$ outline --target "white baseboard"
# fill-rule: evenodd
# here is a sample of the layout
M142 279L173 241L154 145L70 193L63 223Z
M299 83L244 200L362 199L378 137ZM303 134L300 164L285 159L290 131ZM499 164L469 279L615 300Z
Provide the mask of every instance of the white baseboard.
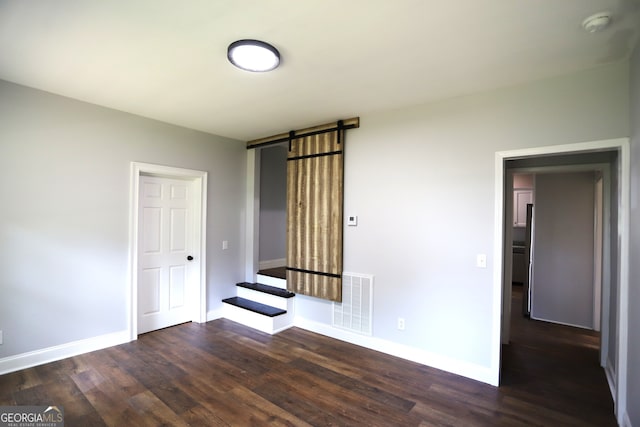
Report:
M221 309L217 309L219 310L211 310L207 312L206 316L206 320L207 322L218 319L223 317L223 310Z
M275 335L283 331L291 328L295 326L294 324L287 324L278 328L275 328L272 334L273 335Z
M608 360L604 370L605 370L605 373L614 404L615 405L617 395L616 390L616 377L615 373L612 368L613 364L610 360Z
M103 335L47 348L7 357L0 359L0 375L67 358L121 344L126 343L130 341L130 335L128 330Z
M280 267L286 266L286 261L285 257L280 259L267 260L259 261L259 270L266 269Z
M333 327L329 325L313 321L297 316L294 321L294 326L350 343L421 364L496 386L495 375L490 368L453 359L447 357L375 337L361 335Z

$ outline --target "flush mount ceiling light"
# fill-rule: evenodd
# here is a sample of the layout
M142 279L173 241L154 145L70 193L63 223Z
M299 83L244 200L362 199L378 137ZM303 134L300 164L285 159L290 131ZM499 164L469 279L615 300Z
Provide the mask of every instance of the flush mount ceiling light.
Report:
M275 69L280 64L280 55L277 49L271 45L262 41L246 39L247 40L239 40L230 44L228 48L227 57L232 64L241 69L254 72L263 72Z
M590 33L598 32L603 30L610 24L611 20L611 14L608 12L600 12L590 16L583 21L582 25L585 30Z

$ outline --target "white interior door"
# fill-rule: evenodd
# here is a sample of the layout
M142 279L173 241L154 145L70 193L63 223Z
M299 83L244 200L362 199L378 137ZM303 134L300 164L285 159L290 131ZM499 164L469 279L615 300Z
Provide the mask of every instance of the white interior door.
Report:
M535 214L533 280L531 291L531 318L594 330L594 171L581 172L543 173L536 175L536 197Z
M138 252L138 334L186 322L191 320L191 307L194 291L198 287L193 256L194 239L193 188L192 181L150 176L141 176L139 185Z

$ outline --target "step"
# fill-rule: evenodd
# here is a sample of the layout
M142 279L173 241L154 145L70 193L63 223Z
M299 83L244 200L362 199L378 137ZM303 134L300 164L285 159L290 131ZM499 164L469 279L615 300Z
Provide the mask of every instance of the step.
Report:
M288 290L282 288L258 283L240 282L236 286L268 294L273 295L284 298L291 298L295 296L295 293L287 291Z
M293 326L294 322L294 298L283 298L240 287L238 287L238 294L241 291L248 293L245 298L238 296L223 300L223 312L222 317L252 328L272 335L276 334ZM269 305L252 300L258 296L266 300L270 300ZM275 304L282 308L273 307Z
M222 300L222 302L254 312L263 315L270 317L273 317L285 314L288 312L282 309L263 304L243 298L239 297L233 297Z
M255 280L260 283L279 288L286 290L287 286L286 279L283 279L270 276L264 275L258 273Z
M285 280L286 278L286 267L284 266L279 266L281 267L260 269L256 274L272 277L281 279Z

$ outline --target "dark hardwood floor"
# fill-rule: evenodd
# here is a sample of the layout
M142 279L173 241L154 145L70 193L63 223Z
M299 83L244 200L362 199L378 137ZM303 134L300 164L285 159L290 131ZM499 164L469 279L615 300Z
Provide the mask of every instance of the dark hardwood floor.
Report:
M225 320L218 320L203 324L189 323L143 335L135 342L0 376L0 405L60 405L65 408L65 426L228 426L262 425L429 426L528 426L533 425L556 426L615 426L611 400L602 371L597 365L597 336L523 320L522 325L514 324L514 343L504 349L503 387L497 388L421 365L338 341L294 327L273 337Z
M258 271L258 274L260 274L277 278L286 279L286 267L282 266L284 267L277 267L273 268L265 269Z
M511 341L509 345L503 346L501 390L507 394L524 398L530 403L562 414L560 421L585 425L616 426L612 399L604 371L599 364L600 334L595 331L527 319L521 315L522 297L522 286L513 286L511 325Z

